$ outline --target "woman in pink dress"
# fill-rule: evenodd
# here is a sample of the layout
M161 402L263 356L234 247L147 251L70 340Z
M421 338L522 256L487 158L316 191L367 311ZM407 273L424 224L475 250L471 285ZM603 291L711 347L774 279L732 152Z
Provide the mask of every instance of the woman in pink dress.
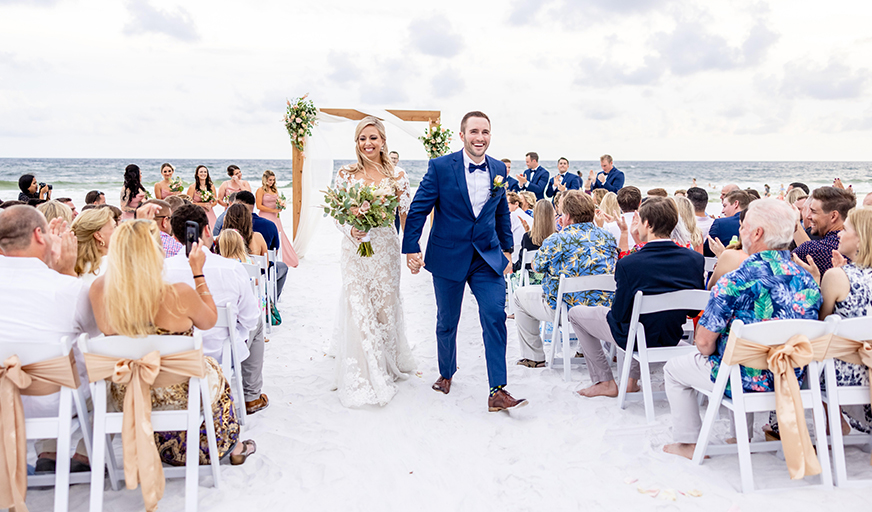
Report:
M203 165L199 165L195 171L194 182L187 191L187 195L192 198L192 202L203 208L208 216L210 232L213 228L217 217L212 209L217 203L217 192L209 174L208 168ZM203 197L207 191L212 198Z
M251 192L251 188L249 183L242 179L242 172L238 166L234 165L229 165L226 172L231 179L222 183L218 190L218 204L226 208L231 204L226 199L232 194L244 190Z
M122 189L120 205L123 213L121 219L123 221L134 219L134 212L146 198L147 192L141 183L141 172L139 167L133 163L125 167L124 182Z
M174 173L174 167L169 163L163 163L160 170L163 179L155 184L154 189L154 198L162 200L170 196L178 194L181 192L173 192L170 188Z
M275 184L276 180L275 174L270 170L266 170L262 177L262 187L258 188L256 192L256 204L259 210L260 217L270 220L276 224L280 237L280 248L282 252L282 261L290 267L297 267L298 263L298 258L283 228L283 224L279 218L279 214L282 210L277 208L278 192Z

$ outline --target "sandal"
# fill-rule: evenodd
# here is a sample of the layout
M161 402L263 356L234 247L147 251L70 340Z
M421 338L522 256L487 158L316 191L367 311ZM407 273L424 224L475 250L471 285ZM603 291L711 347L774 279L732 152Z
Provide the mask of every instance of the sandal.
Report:
M536 361L529 359L525 358L518 361L517 364L523 366L530 368L543 368L547 365L545 361Z
M244 463L249 455L256 453L256 443L252 440L246 440L242 442L243 448L243 452L237 455L230 454L230 461L231 465L240 465Z

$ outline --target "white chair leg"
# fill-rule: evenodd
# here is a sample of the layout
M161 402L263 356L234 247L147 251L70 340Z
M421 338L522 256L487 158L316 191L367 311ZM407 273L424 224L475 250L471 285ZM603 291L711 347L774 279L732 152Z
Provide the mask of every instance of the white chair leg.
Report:
M618 350L623 363L621 366L621 374L620 381L618 384L619 392L618 399L620 408L625 410L627 401L626 398L627 392L626 390L630 372L631 365L633 358L633 352L635 345L635 339L631 337L628 337L625 350Z
M830 433L832 446L834 473L834 482L836 486L841 487L847 485L847 478L846 463L844 447L844 440L841 429L841 415L837 381L834 364L828 362L825 366L826 375L825 380L827 394L828 406L827 414L829 418Z
M207 438L209 449L210 464L213 478L213 487L218 488L220 484L220 460L217 447L217 441L211 404L212 400L210 396L208 387L205 381L201 384L202 403L203 415L207 433Z
M726 384L729 374L729 367L721 366L720 370L713 389L708 401L708 405L697 442L694 452L693 462L699 466L705 458L707 447L710 441L711 432L715 421L719 415L718 414L724 395Z
M60 403L58 411L58 423L55 482L55 493L54 508L55 512L65 512L68 508L70 469L70 453L72 426L72 389L62 388L60 394Z
M731 370L730 378L734 409L734 422L736 433L738 454L742 487L743 493L749 493L754 491L753 470L751 460L750 444L746 413L744 403L742 384L738 366L734 366Z
M90 512L102 512L104 485L103 469L105 466L105 459L107 447L106 424L106 396L105 381L100 381L92 389L92 400L94 413L93 440L91 467L90 498Z
M564 380L564 382L571 382L571 370L572 354L570 353L571 345L570 340L568 315L565 310L561 310L560 326L561 330L563 347Z
M120 470L117 463L117 459L112 442L111 436L104 436L106 449L106 465L110 483L110 487L113 491L117 491L121 489L120 481L123 479L123 470Z
M200 380L192 377L189 381L189 402L186 440L187 444L185 480L185 511L190 512L195 512L197 508L198 495L199 443L199 428Z
M826 489L831 490L833 486L833 477L830 464L827 440L825 429L825 423L820 384L818 365L817 361L812 361L809 365L808 374L814 377L809 377L813 400L812 400L817 453L822 470L821 475L821 483ZM830 432L841 432L841 424L835 429Z
M644 340L640 340L639 345L638 356L640 364L640 375L642 382L642 391L646 417L647 423L651 424L655 422L655 416L652 385L651 381L650 368L646 346ZM622 382L621 386L626 388L627 384Z

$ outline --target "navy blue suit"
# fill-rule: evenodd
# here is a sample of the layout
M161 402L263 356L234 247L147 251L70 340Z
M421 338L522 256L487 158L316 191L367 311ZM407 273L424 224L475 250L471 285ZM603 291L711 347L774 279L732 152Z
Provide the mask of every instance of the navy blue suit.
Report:
M581 181L578 176L569 172L567 172L562 175L562 184L566 186L567 190L577 190L581 188ZM555 177L549 180L545 193L546 197L553 197L559 189L554 184Z
M437 307L437 323L436 330L440 376L449 380L456 371L456 336L465 285L468 284L478 303L490 388L506 385L506 348L505 283L502 275L509 262L502 252L511 252L513 247L510 216L505 189L500 187L493 190L478 216L474 215L467 186L462 150L430 161L427 172L421 181L407 216L403 237L402 252L406 254L420 252L419 242L427 216L435 209L435 214L427 246L424 268L432 273ZM506 177L506 166L498 160L486 157L491 184L496 176Z
M520 188L518 180L511 176L507 176L506 180L507 186L507 190L511 192L520 192Z
M628 330L636 291L642 290L644 294L657 294L686 289L704 289L703 275L704 259L702 255L690 249L681 247L671 241L657 241L647 243L637 252L620 259L617 263L615 270L616 289L612 306L606 317L616 343L623 348L626 347ZM694 315L699 312L675 311L642 315L640 319L645 327L647 347L676 346L682 335L682 326L686 322L688 314Z
M252 212L252 219L253 231L258 232L263 236L269 250L279 250L279 237L278 230L274 222L260 217L256 214Z
M607 175L602 171L597 173L591 185L591 191L592 191L598 188L603 188L611 192L617 193L624 185L625 179L625 174L614 166ZM605 182L601 183L598 179L600 175L605 175Z
M521 190L532 191L536 196L537 200L544 198L544 193L549 181L549 174L547 170L540 166L535 169L528 169L523 172L528 181L525 187L521 187Z
M739 236L740 220L741 211L732 216L723 218L715 219L710 227L709 234L712 238L717 238L726 247L734 236ZM704 256L711 257L716 256L710 249L707 239L704 244Z

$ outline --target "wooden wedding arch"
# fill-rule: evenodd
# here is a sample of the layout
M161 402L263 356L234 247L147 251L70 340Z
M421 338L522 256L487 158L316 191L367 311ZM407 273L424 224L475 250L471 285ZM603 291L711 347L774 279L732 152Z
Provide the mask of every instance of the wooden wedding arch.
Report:
M298 228L302 207L302 187L303 153L293 145L292 168L293 214L293 237L297 235ZM435 126L440 124L441 111L425 110L393 110L387 109L386 111L404 121L415 122L428 122L431 129ZM351 120L360 120L369 115L357 110L351 109L321 108L320 111L326 114Z

